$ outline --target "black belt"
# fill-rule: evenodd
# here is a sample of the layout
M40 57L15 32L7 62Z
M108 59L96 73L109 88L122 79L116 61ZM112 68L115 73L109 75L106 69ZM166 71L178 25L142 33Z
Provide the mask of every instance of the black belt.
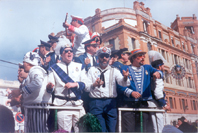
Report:
M54 97L60 99L69 101L73 100L71 101L76 101L79 100L75 97L76 98L71 98L67 97L54 95Z

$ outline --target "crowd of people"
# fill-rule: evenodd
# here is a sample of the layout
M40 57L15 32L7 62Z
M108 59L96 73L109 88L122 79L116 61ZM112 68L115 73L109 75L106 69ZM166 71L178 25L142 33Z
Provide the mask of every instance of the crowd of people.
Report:
M127 48L113 51L110 48L101 46L102 40L100 36L96 31L92 35L84 24L83 18L76 16L71 16L72 18L71 24L64 22L63 26L66 30L65 35L57 36L53 34L49 34L49 42L41 41L41 44L34 50L26 53L23 59L23 64L19 64L18 79L21 84L19 90L14 90L10 93L9 98L10 105L21 105L25 109L22 111L25 115L25 132L44 132L53 131L52 125L53 121L53 110L50 110L46 107L53 106L71 107L71 110L63 109L57 111L57 117L58 129L69 131L79 132L79 128L76 123L78 123L79 119L87 113L89 113L96 117L100 124L102 132L116 132L117 130L118 108L155 108L159 109L170 110L170 107L167 103L163 92L164 86L163 80L164 60L162 56L157 52L153 51L154 55L150 53L151 59L151 65L144 65L145 55L146 53L140 49L136 49L130 52ZM153 113L143 112L143 131L148 132L152 131L161 133L164 125L162 113ZM122 114L122 132L140 132L140 113L132 111L124 111ZM149 119L152 119L153 130L150 130ZM38 108L26 108L26 106L36 107ZM72 107L77 107L80 109L76 110ZM154 59L153 57L160 57Z
M196 120L196 121L192 123L187 120L183 115L180 119L179 117L177 122L175 121L173 121L173 126L180 130L180 131L185 132L197 132L198 131L197 127L198 129L198 120Z

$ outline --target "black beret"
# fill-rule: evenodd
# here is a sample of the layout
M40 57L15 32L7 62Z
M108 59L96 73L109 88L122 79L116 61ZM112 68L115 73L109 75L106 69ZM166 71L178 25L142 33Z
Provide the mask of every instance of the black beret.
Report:
M159 65L163 65L163 61L161 59L157 59L159 60L156 60L152 62L151 63L152 67L157 68L158 68Z
M58 41L59 38L55 36L49 35L48 34L48 39L49 37L50 41L54 42L58 42L59 40Z
M43 46L47 47L51 47L51 45L50 44L45 42L41 40L40 39L41 44L39 45L38 46L38 47Z
M111 56L109 57L113 57L114 55L118 55L118 51L120 50L114 50L112 51L111 52Z

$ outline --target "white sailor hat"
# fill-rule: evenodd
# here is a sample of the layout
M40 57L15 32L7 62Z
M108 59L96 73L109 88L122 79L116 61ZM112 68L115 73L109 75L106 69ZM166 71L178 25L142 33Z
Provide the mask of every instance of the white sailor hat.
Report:
M99 40L101 45L102 41L102 40L99 33L98 32L94 32L91 37L91 39L84 42L82 43L86 45L97 44L97 43Z
M72 19L72 22L74 20L78 20L82 22L83 23L84 23L83 18L78 16L71 15Z
M27 52L24 57L23 60L23 61L28 63L34 66L36 66L40 65L40 55L39 57L38 53L34 52L29 51L31 52Z
M97 53L97 57L98 56L102 54L109 54L110 56L111 52L111 49L107 47L102 47L97 51L96 55Z
M61 37L57 40L59 40L55 49L54 48L56 55L59 55L63 53L61 52L63 52L65 48L69 48L69 47L73 49L72 44L69 40L70 39L68 39L64 36Z

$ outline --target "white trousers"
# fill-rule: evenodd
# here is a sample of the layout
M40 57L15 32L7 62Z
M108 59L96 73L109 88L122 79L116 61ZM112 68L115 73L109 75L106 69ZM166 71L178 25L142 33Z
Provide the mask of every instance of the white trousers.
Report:
M58 110L57 114L58 124L58 129L62 129L66 131L71 132L72 126L73 126L75 132L79 132L79 130L77 126L76 127L76 122L78 121L81 116L85 115L85 111L83 107L82 108L79 112L79 110Z
M151 116L153 124L154 130L155 133L161 133L163 129L164 125L164 118L163 113L157 113L151 112Z

